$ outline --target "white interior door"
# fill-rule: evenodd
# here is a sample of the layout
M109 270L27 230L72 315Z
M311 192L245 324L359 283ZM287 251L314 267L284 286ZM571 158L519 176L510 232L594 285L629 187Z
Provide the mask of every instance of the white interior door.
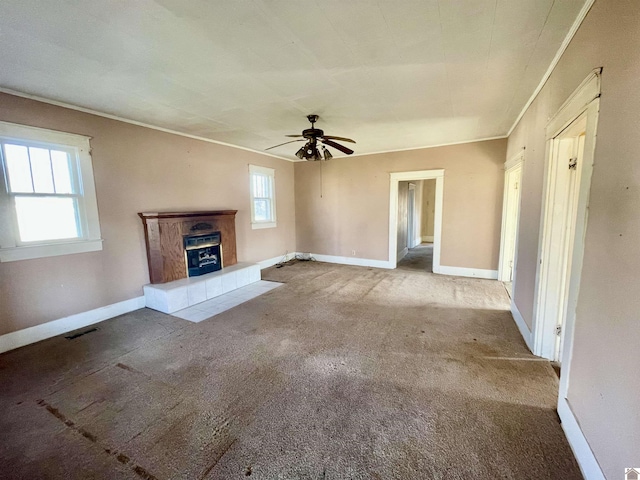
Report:
M581 173L582 169L577 166L583 162L584 156L586 117L571 126L564 140L568 142L567 149L570 156L567 160L570 167L567 185L566 216L564 223L566 230L566 241L562 259L564 264L561 310L556 327L557 335L555 349L555 360L561 363L562 355L562 347L564 343L565 327L568 306L569 288L576 229L578 197Z
M505 190L503 200L503 214L501 246L499 270L499 280L507 282L513 281L515 266L516 243L518 228L520 205L521 188L522 166L522 156L519 156L516 162L505 171Z
M408 200L408 207L407 211L408 219L407 247L412 248L416 246L415 242L416 234L416 227L415 204L415 184L409 183Z
M584 159L585 132L587 125L587 114L582 114L564 130L551 140L550 147L549 179L547 201L545 207L545 225L543 249L541 253L543 280L539 292L541 301L539 313L548 325L553 326L555 334L548 357L556 361L561 361L570 285L576 239L576 223L578 219L578 203Z

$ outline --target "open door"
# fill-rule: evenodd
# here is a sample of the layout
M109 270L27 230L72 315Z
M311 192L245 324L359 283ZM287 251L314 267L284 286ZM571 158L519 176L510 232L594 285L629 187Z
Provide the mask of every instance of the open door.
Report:
M415 247L416 245L415 241L416 237L416 210L415 199L416 187L414 183L409 183L408 200L408 207L407 211L408 219L407 247L410 249Z
M512 282L514 277L515 267L515 260L518 226L520 209L521 187L521 182L523 166L523 153L520 153L513 159L505 164L505 178L503 202L503 211L500 256L498 280L505 282Z

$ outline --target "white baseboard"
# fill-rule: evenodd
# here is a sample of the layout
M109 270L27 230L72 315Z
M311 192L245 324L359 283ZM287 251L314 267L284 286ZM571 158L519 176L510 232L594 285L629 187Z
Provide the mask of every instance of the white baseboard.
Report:
M473 269L475 268L456 267L446 266L440 265L437 273L455 276L470 277L486 279L490 279L497 280L498 270Z
M511 312L515 322L529 350L533 352L532 334L530 330L518 309L515 304L513 299L511 299Z
M292 259L296 256L296 252L289 252L284 255L279 256L268 259L262 261L256 262L259 266L260 265L260 270L268 268L284 261L288 261Z
M132 299L120 302L55 320L0 336L0 353L8 351L90 325L100 322L104 320L136 310L144 308L145 304L144 296L140 296Z
M434 236L422 236L421 238L422 242L433 243L434 239Z
M395 267L390 266L389 262L385 260L376 260L353 257L349 257L328 255L316 254L312 253L311 256L317 260L323 262L340 264L358 266L373 267L378 268L391 269Z
M398 253L397 258L398 263L400 261L406 256L408 252L408 248L406 246L402 251Z
M594 455L566 398L559 398L557 411L562 423L561 424L567 438L575 456L585 480L606 480L604 475ZM620 477L622 479L622 472Z

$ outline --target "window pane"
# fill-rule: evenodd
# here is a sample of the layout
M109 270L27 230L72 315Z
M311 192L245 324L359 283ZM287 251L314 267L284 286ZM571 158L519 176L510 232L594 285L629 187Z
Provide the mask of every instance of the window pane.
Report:
M79 237L76 215L76 201L72 198L40 197L28 197L16 196L15 200L20 238L24 242L67 239Z
M73 193L69 157L68 152L52 150L50 151L55 184L55 192L61 194L69 194Z
M271 180L270 182L270 177L258 174L254 174L254 197L271 197L270 188Z
M19 145L5 144L4 148L11 192L22 193L26 193L33 192L33 187L31 177L27 147Z
M254 175L254 196L256 197L260 197L264 196L261 191L261 176L259 175Z
M263 199L254 199L254 207L255 221L267 221L271 220L270 205L269 200Z
M48 149L41 148L29 147L29 152L34 189L36 193L54 193L53 178L51 167L51 163Z

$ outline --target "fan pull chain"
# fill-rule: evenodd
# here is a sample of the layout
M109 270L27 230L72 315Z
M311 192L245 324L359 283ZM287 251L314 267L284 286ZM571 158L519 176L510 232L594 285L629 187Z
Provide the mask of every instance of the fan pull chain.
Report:
M321 169L320 176L320 198L323 198L323 162L324 161L320 160L320 171Z

